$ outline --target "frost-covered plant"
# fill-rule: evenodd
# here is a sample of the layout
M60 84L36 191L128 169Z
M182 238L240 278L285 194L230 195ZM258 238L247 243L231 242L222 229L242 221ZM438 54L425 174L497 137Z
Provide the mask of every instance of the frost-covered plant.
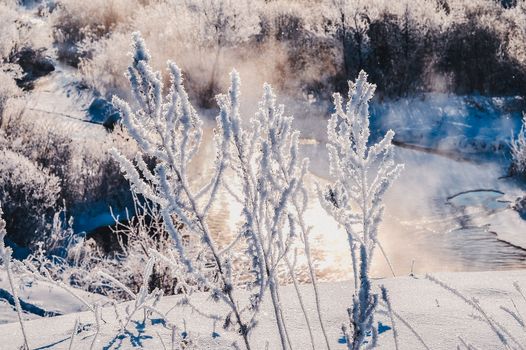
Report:
M47 11L41 11L42 20L36 20L25 8L19 1L13 0L4 0L0 2L0 110L0 126L2 123L2 117L8 101L10 98L21 94L21 89L16 85L22 81L24 73L19 60L24 51L31 52L42 48L51 47L50 31L46 21Z
M99 304L96 304L95 306L95 310L94 312L96 325L95 328L96 328L94 337L93 338L90 346L90 350L93 350L100 332L101 324L101 309Z
M167 59L174 59L185 73L186 88L192 99L197 99L199 103L211 107L214 102L214 95L220 91L223 82L217 78L229 71L231 62L238 59L238 46L248 43L251 36L257 34L259 18L254 11L256 3L249 1L211 0L191 0L183 2L161 1L152 2L132 14L128 24L116 26L109 35L93 42L87 42L84 46L86 51L93 52L89 56L81 59L80 68L86 83L109 97L114 93L122 97L128 93L128 83L121 72L126 69L127 63L126 50L131 32L140 31L149 44L149 50L153 53L150 65L157 69L163 67ZM159 32L163 32L164 40L159 40ZM170 41L172 45L165 45L165 40ZM163 77L168 81L168 73Z
M162 316L164 320L168 323L168 321L162 312L158 311L156 307L164 293L156 287L150 293L150 280L155 262L155 256L150 257L145 266L142 276L139 289L137 293L132 291L116 278L106 272L102 271L101 266L106 262L101 258L99 266L94 266L91 256L85 256L82 258L92 265L76 266L66 266L72 262L65 259L59 260L48 259L42 249L42 245L39 245L39 251L22 262L18 263L17 265L25 276L38 281L42 281L61 288L82 303L93 313L95 320L95 334L90 349L94 348L100 331L101 323L101 307L98 303L93 305L84 299L77 291L77 289L71 286L77 281L71 280L65 282L61 280L59 270L65 275L68 275L68 271L64 272L64 270L79 270L83 269L85 273L90 269L93 269L92 274L95 275L97 280L103 280L113 288L118 289L127 294L135 303L126 306L124 318L119 311L114 300L112 302L120 328L119 333L119 337L127 332L127 326L138 312L143 311L145 320L153 311ZM78 325L76 322L73 333L77 329ZM73 336L70 343L70 349L73 343ZM0 229L0 238L3 238L1 233ZM117 268L111 272L119 270Z
M75 321L75 323L71 334L70 339L68 350L72 350L74 349L73 347L75 340L75 338L79 329L79 320L78 317Z
M16 84L14 79L20 76L20 72L15 65L6 65L4 66L0 66L0 80L2 83L0 86L0 127L3 123L4 113L8 104L11 99L20 95L21 91Z
M76 234L73 229L73 218L66 219L66 209L62 209L54 214L52 223L48 225L29 256L24 260L24 264L29 275L33 278L49 281L53 284L87 290L91 292L102 292L97 287L101 284L96 284L92 277L94 268L101 264L109 265L101 253L94 244L93 240L86 241L82 234Z
M138 196L133 193L135 209L132 217L127 213L126 218L115 217L116 224L112 231L119 241L119 251L106 257L98 262L94 262L95 268L106 272L116 278L133 291L138 292L143 280L141 269L152 256L152 251L166 257L172 257L177 253L174 248L172 239L165 228L159 206L146 200L139 200ZM178 275L172 271L172 265L159 258L154 265L148 284L152 288L157 288L163 291L165 295L177 294L181 285ZM107 290L117 297L115 290ZM129 293L123 297L129 298Z
M162 291L156 288L149 292L150 279L154 266L156 258L153 255L147 262L144 269L142 282L139 291L135 293L117 279L110 275L100 270L99 273L100 277L106 280L116 288L122 289L125 292L132 298L133 304L128 305L125 310L126 314L123 319L120 313L115 309L118 322L119 322L121 335L127 331L127 327L137 312L144 310L145 319L148 312L152 312L152 311L164 316L162 312L158 311L156 307L163 295ZM162 318L166 320L166 316Z
M286 260L292 243L296 239L298 228L298 213L306 207L307 199L303 179L307 171L308 161L300 159L298 153L298 144L299 132L292 129L292 117L285 116L283 104L278 106L270 85L265 85L263 98L249 128L243 128L239 112L239 76L234 71L231 76L231 87L228 95L223 95L218 97L222 118L228 120L232 136L232 154L230 163L242 183L242 192L234 195L241 202L243 219L240 234L247 243L247 254L252 260L252 270L256 291L251 297L252 308L257 311L268 286L274 309L275 316L283 348L288 348L286 337L286 328L280 304L279 288L276 273L280 263ZM254 319L248 327L254 327ZM293 210L295 203L298 207L297 211Z
M270 86L266 84L259 110L248 127L243 126L239 111L240 80L235 70L231 75L231 86L228 94L217 97L220 110L215 131L216 157L212 174L204 186L195 190L188 171L189 165L201 142L201 120L191 105L182 83L181 72L175 64L168 62L172 85L167 97L163 96L163 84L159 73L152 71L149 65L150 57L139 34L134 34L134 60L128 71L134 98L138 107L134 109L118 98L114 98L114 104L121 110L124 126L139 146L140 152L133 162L116 151L114 153L134 190L159 207L165 228L172 238L176 254L167 257L152 249L157 259L171 264L184 283L185 302L191 306L191 291L197 289L208 290L213 300L225 302L230 310L223 318L225 329L234 326L243 339L246 347L250 349L249 334L256 325L261 303L268 291L274 308L274 313L283 349L290 348L280 300L277 272L282 264L292 268L287 256L300 228L303 235L307 236L302 218L307 202L306 191L302 184L307 168L307 161L298 158L298 133L292 129L292 118L284 115L283 106L278 106ZM222 185L242 206L240 229L230 243L220 248L215 240L217 233L211 231L207 218ZM250 262L250 284L252 292L248 301L236 299L235 294L243 268L238 272L231 256L238 244L246 249L246 257ZM230 170L241 183L241 192L237 192L222 180ZM154 168L146 166L145 157L154 161Z
M386 312L391 322L391 326L393 331L393 337L395 345L395 350L399 350L398 330L396 325L394 311L393 311L389 295L387 290L384 285L380 286L381 292L381 299L385 305L386 307Z
M3 59L9 56L9 55L18 42L18 32L16 22L15 20L20 16L16 9L16 5L14 2L4 1L0 3L0 59Z
M70 216L90 215L95 207L100 209L102 203L115 208L122 208L133 203L129 188L129 185L120 172L119 164L113 159L108 150L112 147L117 147L132 155L135 150L131 142L127 142L119 129L105 136L102 143L99 138L80 140L75 136L79 132L77 123L61 122L56 120L51 123L48 118L36 118L32 111L24 108L22 99L14 101L19 103L10 104L0 128L0 133L5 136L5 141L0 140L0 149L5 148L11 151L29 159L38 168L58 178L60 189L58 196L59 202L64 201Z
M44 21L35 21L33 16L29 15L19 1L13 0L4 0L0 2L0 63L5 63L10 57L14 53L18 50L24 47L31 47L35 48L46 47L51 47L50 32L49 27L44 24ZM47 11L41 11L42 18L47 15Z
M257 33L257 18L250 9L249 2L240 1L234 2L227 0L220 0L214 1L202 0L195 3L199 6L198 13L204 14L203 34L206 39L207 44L215 49L214 59L210 78L208 82L207 90L203 93L213 94L217 88L216 83L218 71L220 67L222 50L226 47L242 42L251 35Z
M15 306L22 333L24 340L24 349L29 350L28 340L25 329L22 316L22 310L18 296L17 291L18 286L15 285L13 275L11 264L12 254L12 249L6 246L4 241L6 234L6 224L3 218L3 211L0 205L0 260L2 263L2 267L6 270L12 294L15 302Z
M72 287L69 283L64 283L63 281L56 279L46 265L41 264L37 267L36 261L31 258L23 260L23 262L19 264L24 274L25 275L35 280L40 281L46 282L56 286L62 289L68 293L75 298L90 310L90 311L95 312L95 307L85 300L80 294L76 292L76 288Z
M173 57L187 74L187 90L209 108L214 93L223 87L217 78L234 64L242 73L244 67L257 67L258 73L275 86L287 89L289 94L300 93L328 94L336 88L340 89L363 68L375 79L381 95L398 97L413 92L454 90L460 93L479 91L489 94L522 94L526 79L526 30L525 5L519 1L505 9L497 1L433 0L410 1L360 0L322 0L316 1L266 0L196 0L178 1L164 0L144 2L122 0L82 2L63 0L64 7L73 9L57 23L78 28L88 27L105 35L99 40L87 40L84 51L93 53L80 63L86 82L104 94L125 93L127 84L121 73L125 66L125 46L131 31L142 31L155 57L153 67L161 67L167 57ZM272 54L273 60L257 59ZM65 46L78 51L78 45Z
M371 20L367 12L367 2L356 1L350 6L348 1L344 0L332 0L334 5L333 9L335 12L332 17L335 19L334 24L333 34L341 44L343 71L345 77L352 77L352 71L363 67L367 58L367 54L370 49L368 33Z
M331 216L346 230L353 266L355 293L352 307L349 311L352 329L349 333L351 338L347 340L350 349L359 349L365 341L365 334L371 333L375 342L372 321L378 297L372 294L370 289L369 270L376 245L381 248L378 238L378 227L381 222L384 208L382 202L385 193L402 169L402 165L394 163L392 139L395 133L390 129L380 142L370 145L369 113L368 108L376 86L367 82L367 74L361 70L356 82L349 82L348 101L344 110L340 94L334 94L335 112L329 121L327 132L329 141L327 147L329 152L330 172L335 181L323 191L319 190L321 203Z
M381 222L384 208L382 201L385 193L404 166L395 163L393 157L393 146L391 142L395 133L390 129L380 142L369 145L370 132L369 123L369 101L374 94L375 86L367 82L367 74L361 71L356 82L349 82L349 88L348 101L344 112L342 104L342 97L338 94L334 95L336 112L332 116L328 125L328 146L331 175L335 178L335 182L327 187L321 195L321 201L326 209L347 232L351 251L353 257L353 268L355 275L358 273L356 253L360 245L364 245L368 258L372 259L374 249L377 245L381 248L378 238L378 227Z
M39 168L36 164L24 156L6 149L0 149L0 198L6 217L8 230L10 238L18 244L26 244L32 241L36 231L43 232L47 221L52 218L60 190L59 179L44 169Z
M188 172L189 163L196 153L200 144L202 135L201 121L190 102L182 84L182 74L174 63L168 62L171 78L171 88L167 97L163 97L163 84L159 73L154 73L149 66L150 56L140 35L137 32L134 36L133 62L128 71L132 92L139 109L134 110L124 101L114 97L114 104L121 110L123 123L131 136L139 145L140 151L135 160L135 164L114 150L114 155L119 162L134 191L160 206L164 224L174 241L177 257L187 275L192 278L197 286L209 290L214 300L226 302L231 311L227 319L232 318L244 340L245 344L249 349L247 326L241 317L240 307L235 297L229 261L222 256L214 240L206 219L223 177L227 163L227 154L226 150L229 146L229 127L223 113L218 119L218 127L216 140L217 152L216 165L208 185L197 191L192 190ZM198 250L195 254L189 254L188 245L179 226L181 222L188 231L192 242ZM144 157L155 159L156 165L153 171L147 167Z
M83 50L87 43L92 42L102 37L107 34L119 23L126 23L134 12L142 10L142 6L138 0L114 0L110 1L102 0L98 0L83 2L68 0L58 0L52 15L51 20L54 31L53 35L57 48L58 58L72 65L77 65L81 57L89 53L89 50Z
M374 93L375 85L367 83L367 74L361 71L356 82L349 82L348 101L344 110L342 104L342 97L338 94L334 94L335 106L336 110L329 121L327 134L329 142L327 146L329 153L330 171L336 182L329 185L320 195L321 202L326 209L346 231L353 260L353 269L355 277L355 286L358 286L358 264L357 253L361 245L365 246L365 251L370 263L376 246L381 247L378 237L378 227L381 222L384 208L382 201L385 193L404 166L394 163L392 139L395 133L390 129L380 142L369 145L370 132L369 123L369 102Z
M51 223L46 231L42 236L39 243L50 253L59 257L64 257L68 255L70 250L75 244L77 240L73 228L73 217L67 218L67 213L66 208L63 208L55 213Z
M347 346L349 350L359 350L366 343L368 348L376 348L378 333L374 323L374 316L378 303L378 295L371 292L371 283L368 274L368 266L369 262L365 246L362 244L360 248L360 268L359 281L360 285L358 291L354 293L352 307L348 309L348 314L351 328L349 331L346 325L342 325L342 330L345 336ZM365 340L370 335L370 341Z
M510 146L512 161L510 171L513 174L524 176L526 175L526 115L523 115L521 126L520 130L516 137L512 137L511 141Z
M161 215L157 206L147 201L141 201L135 196L135 207L132 217L128 214L123 218L114 215L116 223L111 227L112 233L117 239L117 243L114 251L105 251L91 238L87 239L84 235L75 233L73 229L73 217L67 218L65 208L54 215L52 223L47 226L40 241L36 243L36 248L27 259L38 271L43 271L55 281L94 293L102 294L119 301L130 300L131 295L120 288L116 288L106 280L100 278L99 270L119 281L135 294L139 292L144 280L143 267L152 256L151 250L164 256L171 257L176 253L173 247L172 241L164 226ZM177 294L181 285L178 275L173 273L171 264L159 259L155 264L148 282L149 288L157 288L169 295Z
M71 178L77 175L73 166L75 154L75 149L81 149L80 145L75 145L71 135L71 130L67 129L64 124L60 125L53 124L45 121L45 118L36 118L25 113L24 107L20 104L7 112L2 127L5 132L6 137L8 141L7 147L12 151L22 155L34 162L41 168L45 168L52 174L59 178L62 186L61 197L64 199L70 197L65 192L75 189L74 182ZM68 205L73 204L68 201Z

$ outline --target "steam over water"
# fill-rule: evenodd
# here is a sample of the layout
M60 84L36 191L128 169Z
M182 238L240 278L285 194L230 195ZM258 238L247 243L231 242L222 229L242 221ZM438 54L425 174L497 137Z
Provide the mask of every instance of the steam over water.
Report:
M475 271L526 268L526 251L502 240L495 234L505 230L516 232L526 232L526 225L519 219L508 226L494 226L500 215L519 216L510 207L512 201L524 192L510 179L498 179L505 174L505 165L489 161L478 163L467 162L433 154L396 147L395 152L398 161L405 164L405 169L386 195L384 220L380 226L380 240L397 275L443 271ZM311 246L314 263L320 279L327 281L348 279L352 277L351 262L346 234L324 210L319 203L315 188L317 182L323 187L329 179L325 142L312 139L302 141L302 154L311 160L310 173L307 178L310 200L306 218L307 223L313 227L310 237ZM210 217L210 225L220 245L227 245L235 236L240 219L241 206L223 188L219 194L219 200ZM371 273L373 277L388 277L392 274L381 251L376 249ZM299 241L298 248L297 265L301 271L297 277L301 280L307 280L306 266ZM211 146L205 141L205 147L201 150L199 164L209 163L214 154ZM206 178L207 170L202 167L196 167L196 179ZM241 188L232 177L228 177L229 185L234 188ZM242 244L238 244L237 249L244 249Z
M396 152L400 161L405 163L406 169L387 195L384 220L380 227L380 239L397 275L443 271L475 271L526 268L526 251L498 239L491 226L492 217L504 211L510 211L506 196L517 191L514 185L498 179L501 170L497 164L472 164L416 151L397 148ZM314 163L307 181L310 192L310 202L306 220L313 228L310 236L312 251L319 277L323 280L338 280L351 278L351 263L346 233L320 207L314 188L315 181L322 185L326 182L328 166ZM224 245L232 239L241 207L223 190L219 207L213 212L211 225L215 232L223 232L218 238ZM380 250L376 250L371 274L376 277L390 276L391 272ZM324 145L312 143L303 147L306 154L324 152ZM297 265L305 270L298 275L300 279L307 277L306 268L300 252ZM482 188L489 190L469 192L449 198L460 192L474 190ZM317 157L318 161L325 158Z
M466 271L526 268L526 251L500 240L493 231L493 222L502 214L519 216L510 207L510 202L522 193L513 182L498 178L503 175L502 165L489 162L478 164L459 161L437 155L399 148L395 151L400 162L405 163L405 170L388 193L385 202L386 207L384 220L380 227L380 239L393 266L396 274L409 274L412 269L416 273L422 273L438 271ZM377 277L392 275L381 253L378 249L375 254L372 272ZM342 239L330 244L321 243L327 250L329 255L348 255L347 247ZM311 170L322 178L329 176L326 172L327 167L319 165ZM338 273L351 272L347 266L340 265ZM521 230L521 227L499 227L499 229ZM342 237L343 232L333 233Z

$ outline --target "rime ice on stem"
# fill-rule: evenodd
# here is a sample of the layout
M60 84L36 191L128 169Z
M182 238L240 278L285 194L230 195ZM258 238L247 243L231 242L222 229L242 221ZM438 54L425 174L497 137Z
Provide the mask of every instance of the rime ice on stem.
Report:
M194 190L189 180L188 166L201 144L201 120L187 98L180 69L173 63L168 63L171 85L168 95L163 95L164 88L159 72L153 72L149 65L150 56L140 36L137 32L134 36L133 64L127 69L136 108L115 97L114 104L120 109L124 126L140 148L140 153L133 162L114 150L114 155L135 191L160 207L165 227L172 237L177 256L169 260L184 277L190 290L185 299L190 304L191 288L209 290L212 299L226 303L231 310L224 316L224 327L228 330L233 324L243 339L246 347L250 349L249 334L256 325L261 302L268 291L273 305L274 314L283 349L292 348L281 307L277 270L287 258L292 242L297 238L296 227L300 226L304 236L306 235L302 217L306 200L306 192L302 184L309 163L298 156L299 132L292 129L292 117L285 116L283 106L277 104L271 86L266 83L258 111L247 126L242 125L239 111L240 79L236 71L231 73L231 84L228 94L216 96L220 111L216 119L215 139L216 156L213 170L207 182L202 188ZM234 172L242 184L242 191L234 196L242 205L242 220L239 231L232 242L220 251L206 222L226 171ZM231 250L241 240L245 245L247 254L252 264L252 293L249 299L244 301L245 306L234 296L238 286L233 279L234 269L230 260ZM154 159L155 166L152 170L145 165L145 158ZM189 241L194 242L190 250Z
M248 327L242 319L240 307L235 298L228 259L221 257L206 221L211 205L214 201L228 162L228 148L230 144L230 126L225 114L221 112L218 118L216 143L217 155L214 170L207 185L196 191L191 190L188 172L188 165L200 146L202 134L201 126L202 122L189 101L188 96L183 86L183 79L180 69L172 62L167 63L171 79L170 91L167 96L163 96L163 85L160 73L153 72L149 64L150 56L140 35L136 32L133 37L133 61L128 70L128 76L137 109L133 109L129 104L115 97L114 102L121 112L123 123L131 136L139 145L140 153L134 163L114 150L114 155L132 186L132 189L160 207L165 227L173 239L177 255L177 261L184 269L187 279L192 280L192 285L209 290L213 299L224 302L231 308L226 319L237 325L237 331L242 335L246 347L251 348L248 339ZM197 242L197 252L189 253L180 224ZM152 171L143 165L146 157L154 160L156 165ZM231 323L225 322L226 327Z
M512 134L512 140L510 144L511 154L512 158L511 173L523 176L526 175L526 114L524 114L522 120L521 128L515 139Z
M348 333L348 349L359 349L365 341L364 334L371 333L375 341L372 319L378 296L371 294L368 274L375 247L381 247L378 237L378 227L382 219L384 207L382 201L385 193L404 166L394 163L392 139L395 133L390 129L378 143L370 145L369 102L373 96L376 86L367 81L367 74L362 70L355 82L349 82L348 101L344 107L341 94L334 94L335 111L330 118L327 129L330 172L335 181L324 190L318 189L321 203L330 215L346 230L351 254L354 274L355 296L352 309L349 309L350 322L353 329Z
M290 348L285 321L282 315L277 274L279 264L286 261L292 243L296 238L297 213L293 209L294 201L304 195L302 183L307 170L308 160L298 158L298 144L299 132L292 129L292 117L285 116L283 105L277 105L275 96L270 85L265 84L263 96L256 114L250 121L249 127L243 127L239 114L238 102L240 81L237 72L231 74L231 87L228 95L220 96L218 100L222 112L226 112L231 123L232 137L231 167L242 181L242 210L243 219L241 230L247 245L247 253L251 258L255 289L251 297L253 316L249 328L255 327L255 318L267 289L273 305L276 322L280 337L282 348ZM297 295L301 304L301 295Z

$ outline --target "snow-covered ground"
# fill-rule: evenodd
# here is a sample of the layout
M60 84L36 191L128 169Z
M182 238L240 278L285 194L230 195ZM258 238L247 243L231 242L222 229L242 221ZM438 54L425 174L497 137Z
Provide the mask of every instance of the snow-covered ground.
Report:
M424 349L422 343L404 323L409 324L430 349L454 349L460 342L458 336L480 349L500 349L504 348L489 325L480 320L481 315L458 297L422 276L406 276L393 278L374 280L374 286L385 285L389 291L394 312L404 320L397 318L395 322L401 349ZM526 302L513 285L515 281L523 288L526 284L526 269L506 272L438 273L433 276L461 292L468 299L477 298L482 308L511 334L521 344L526 343L526 332L512 316L500 307L506 308L522 315L526 314ZM102 311L103 324L95 345L96 349L128 349L133 348L156 349L171 348L171 330L166 328L154 315L143 324L143 314L139 313L129 327L129 332L119 336L114 308L105 306ZM72 349L89 349L95 333L93 327L95 321L91 312L81 312L45 319L32 320L26 323L30 346L34 349L68 349L75 320L79 319L83 329L76 337ZM233 334L223 331L220 325L184 307L172 308L178 300L176 296L163 298L159 307L177 327L178 339L185 330L198 349L230 349L231 342L240 340ZM351 281L320 284L321 303L329 339L333 349L345 349L342 343L341 324L346 321L346 308L352 303ZM292 287L283 287L282 301L292 343L295 349L308 349L310 340ZM273 349L279 348L279 340L273 324L269 301L265 302L259 325L251 337L256 349ZM0 324L0 334L10 334L2 339L2 350L18 349L22 339L18 323ZM377 315L376 324L380 333L378 349L394 349L392 324L385 315ZM306 307L314 329L316 344L315 349L324 348L323 341L316 318L310 285L302 285L301 289L305 296ZM209 312L219 312L222 308L202 295L197 295L193 302ZM118 308L122 313L127 304L121 304ZM57 293L56 300L61 297Z
M49 316L60 315L79 312L88 309L85 305L75 297L66 291L50 283L41 281L35 281L31 279L15 277L15 283L19 286L18 293L18 297L23 301L22 308L24 311L24 319L38 319L43 317L47 320ZM18 322L17 315L14 306L14 299L12 298L11 291L6 272L3 269L0 273L0 323ZM107 298L101 295L89 293L80 290L74 293L90 304L108 302Z

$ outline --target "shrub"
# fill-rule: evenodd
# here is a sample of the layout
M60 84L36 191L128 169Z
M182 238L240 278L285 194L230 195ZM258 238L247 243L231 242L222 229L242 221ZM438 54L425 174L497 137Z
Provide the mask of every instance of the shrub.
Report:
M0 82L2 82L0 85L0 128L3 123L4 118L4 114L6 111L7 106L10 100L20 95L21 91L16 84L14 79L19 76L18 71L15 66L10 66L15 71L5 71L0 67Z
M395 98L413 93L450 90L458 93L509 94L523 93L526 82L526 30L525 4L520 2L515 6L500 6L497 2L456 0L444 1L433 0L388 2L383 0L321 1L253 1L249 12L245 2L195 0L175 5L162 1L150 4L131 15L125 26L117 24L102 40L86 43L86 50L93 53L81 61L81 68L87 83L107 95L117 93L122 97L126 96L126 82L121 73L124 68L124 48L131 30L141 31L154 54L152 65L159 70L166 59L174 57L187 73L187 86L190 97L202 107L209 108L213 103L213 95L226 87L226 82L220 78L234 65L242 72L252 73L256 67L260 76L287 94L300 96L311 93L326 96L333 90L345 91L347 80L354 77L362 69L366 70L377 83L379 95ZM256 77L250 84L260 84ZM261 59L262 55L273 59Z
M133 152L134 148L127 145L123 135L118 131L95 140L87 140L80 142L74 138L73 134L80 131L72 129L68 124L53 124L34 115L29 116L28 111L12 109L6 116L0 129L5 133L5 147L31 160L40 168L45 169L60 180L60 198L74 215L78 212L95 204L103 203L120 208L132 203L129 185L120 173L118 165L108 152L111 147L128 148L126 152Z
M452 24L444 33L437 38L437 42L443 42L443 54L438 56L437 66L439 70L454 77L452 89L457 93L463 94L477 92L483 94L492 94L505 95L523 93L526 83L525 66L515 58L510 43L510 29L514 26L505 16L501 9L490 10L481 6L466 11L465 18Z
M63 61L73 66L77 66L82 58L89 54L89 50L85 50L85 45L91 41L99 39L111 32L117 24L124 23L131 17L133 13L141 8L141 1L137 0L112 0L108 1L104 0L84 1L64 0L60 0L54 9L53 14L54 39L57 45L58 58Z
M2 1L0 4L0 59L4 60L6 58L10 55L13 49L18 43L19 39L19 35L17 27L15 20L19 17L19 14L16 10L16 6L14 2Z
M26 246L42 233L46 223L52 216L57 205L57 201L61 190L58 178L44 169L40 168L31 160L10 150L2 149L0 153L0 199L5 215L8 237L18 244Z
M239 55L231 49L241 45L257 32L257 17L249 11L248 5L243 2L196 0L175 5L168 2L159 2L150 4L134 15L126 26L118 26L107 38L86 45L94 54L81 60L80 67L87 84L93 87L105 96L110 97L115 94L124 98L130 98L126 80L122 73L126 68L126 56L128 41L132 31L140 31L154 54L151 63L154 68L160 69L168 59L176 59L184 70L188 73L186 81L191 98L204 107L210 107L214 102L213 98L220 88L225 88L225 82L218 78L228 72L227 63L240 60ZM164 74L164 80L168 83L168 75ZM158 33L163 33L161 41Z
M44 47L48 48L52 46L50 29L44 21L47 17L48 13L44 10L41 14L43 21L35 21L16 0L5 0L0 3L0 63L4 63L10 61L11 56L21 49L26 47L38 49Z

